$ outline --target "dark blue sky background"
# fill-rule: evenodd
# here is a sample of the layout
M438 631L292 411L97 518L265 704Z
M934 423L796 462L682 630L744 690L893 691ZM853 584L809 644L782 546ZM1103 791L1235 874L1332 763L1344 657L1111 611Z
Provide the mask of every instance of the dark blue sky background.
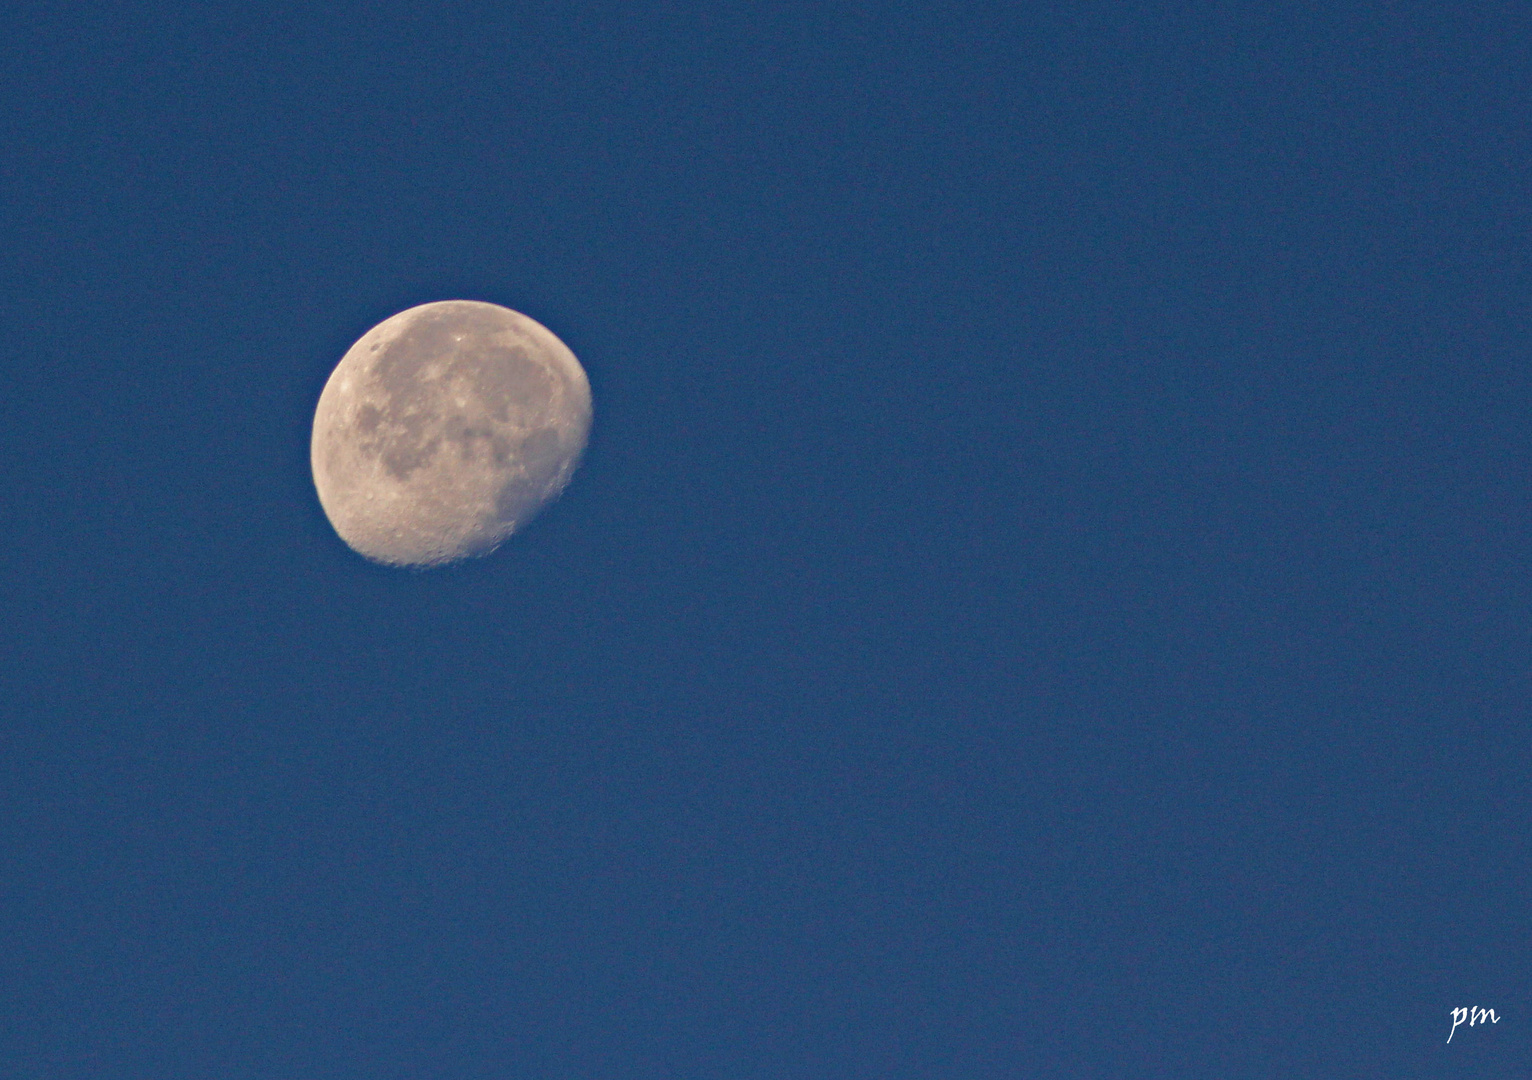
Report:
M16 0L0 18L0 1067L5 1080L400 1080L420 1078L1522 1078L1531 1064L1532 696L1532 16L1524 4L431 4L58 5ZM559 333L590 372L597 419L587 460L563 500L491 559L425 575L381 570L350 553L327 526L308 475L308 429L320 387L353 339L405 306L459 296L516 307ZM1454 1005L1502 1015L1445 1043Z

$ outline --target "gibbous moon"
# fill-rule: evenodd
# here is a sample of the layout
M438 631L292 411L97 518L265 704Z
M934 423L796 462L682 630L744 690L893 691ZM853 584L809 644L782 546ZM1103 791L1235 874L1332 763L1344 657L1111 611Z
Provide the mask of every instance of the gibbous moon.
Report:
M426 304L398 313L367 332L343 357L323 389L316 412L311 443L312 470L321 505L340 537L358 553L380 564L405 567L431 567L491 552L563 491L579 462L591 425L591 397L587 376L573 353L549 330L525 315L491 303L452 300Z

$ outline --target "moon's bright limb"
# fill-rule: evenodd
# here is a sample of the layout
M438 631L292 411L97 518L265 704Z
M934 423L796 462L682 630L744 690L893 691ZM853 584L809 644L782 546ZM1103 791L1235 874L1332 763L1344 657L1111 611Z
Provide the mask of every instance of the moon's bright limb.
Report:
M575 356L553 333L529 317L497 305L473 301L443 301L410 308L378 324L351 347L328 380L316 409L311 446L312 471L322 506L341 539L363 556L386 565L428 567L490 552L563 491L579 462L592 420L588 378Z

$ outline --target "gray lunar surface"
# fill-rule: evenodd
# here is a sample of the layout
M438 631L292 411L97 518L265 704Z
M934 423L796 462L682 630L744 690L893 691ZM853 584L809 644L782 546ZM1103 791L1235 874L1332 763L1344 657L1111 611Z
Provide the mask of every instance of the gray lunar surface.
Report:
M348 350L326 384L316 409L311 448L313 476L322 506L341 539L363 556L386 565L428 567L490 552L560 494L572 476L586 444L591 421L591 397L587 376L575 356L553 333L529 317L497 305L473 301L442 301L408 309L375 326Z

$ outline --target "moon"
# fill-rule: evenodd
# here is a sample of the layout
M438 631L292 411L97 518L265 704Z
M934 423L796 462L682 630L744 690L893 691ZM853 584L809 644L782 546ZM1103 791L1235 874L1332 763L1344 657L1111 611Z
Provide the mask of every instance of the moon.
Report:
M339 536L361 556L388 566L426 568L490 553L562 492L580 462L593 416L588 378L576 357L552 332L526 315L483 301L447 300L409 308L373 327L346 352L327 382L316 408L311 445L312 472L321 505Z

